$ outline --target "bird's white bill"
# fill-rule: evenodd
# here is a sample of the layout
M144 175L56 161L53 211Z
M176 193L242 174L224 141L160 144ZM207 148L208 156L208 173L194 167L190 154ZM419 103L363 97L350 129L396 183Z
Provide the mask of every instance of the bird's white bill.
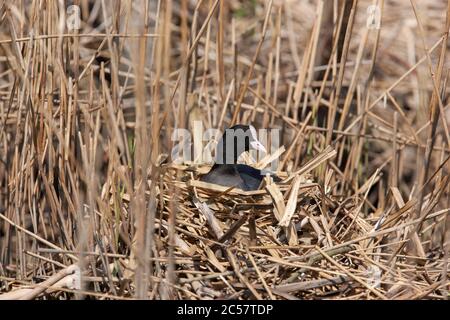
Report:
M251 125L249 127L253 142L252 140L250 143L251 147L256 150L259 151L263 151L261 152L267 153L267 152L264 146L260 141L259 143L257 136L257 132L255 128Z
M266 149L262 143L261 143L257 140L253 141L251 141L250 144L252 148L258 151L263 151L261 152L267 153Z

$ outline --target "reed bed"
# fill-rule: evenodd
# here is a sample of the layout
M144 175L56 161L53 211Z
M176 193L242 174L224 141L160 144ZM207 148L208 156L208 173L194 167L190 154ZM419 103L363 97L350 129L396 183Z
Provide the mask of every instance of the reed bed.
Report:
M202 0L158 1L66 1L0 1L0 299L449 299L450 206L449 57L450 1L323 1ZM174 130L184 128L193 133L194 148L204 149L206 142L200 139L194 123L221 130L237 123L251 123L257 128L279 128L281 147L255 162L247 155L241 160L261 167L278 158L276 171L281 183L266 177L260 190L247 192L198 181L211 165L199 160L173 162ZM80 25L73 20L78 8Z

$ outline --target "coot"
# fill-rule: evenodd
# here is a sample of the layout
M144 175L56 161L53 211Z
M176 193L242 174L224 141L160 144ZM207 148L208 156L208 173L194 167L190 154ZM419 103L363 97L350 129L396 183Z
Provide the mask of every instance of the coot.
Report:
M245 191L258 190L264 175L260 170L244 164L237 164L237 160L242 153L251 149L266 152L265 147L258 141L256 131L253 126L245 125L235 125L225 131L216 148L215 163L208 173L202 176L200 180L206 182L230 187L234 186Z

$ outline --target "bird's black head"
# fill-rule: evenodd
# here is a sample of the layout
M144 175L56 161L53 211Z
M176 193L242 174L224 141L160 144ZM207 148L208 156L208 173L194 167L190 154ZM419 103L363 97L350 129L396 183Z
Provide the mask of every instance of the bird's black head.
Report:
M221 164L236 164L239 156L244 152L252 149L265 152L267 151L262 144L258 141L256 129L250 125L237 124L225 130L224 134L218 144L216 152L216 163Z

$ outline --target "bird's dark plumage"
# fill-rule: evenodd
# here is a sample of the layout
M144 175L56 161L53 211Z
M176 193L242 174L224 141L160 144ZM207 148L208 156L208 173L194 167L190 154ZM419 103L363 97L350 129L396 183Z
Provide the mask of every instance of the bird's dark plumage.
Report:
M217 147L216 154L216 162L208 173L201 177L200 180L205 182L212 183L224 186L240 188L245 191L258 190L264 175L260 170L244 164L236 164L237 160L240 154L253 148L266 151L261 143L256 138L256 130L252 127L244 125L237 125L227 130L234 130L238 133L234 137L232 142L227 142L232 144L229 149L225 147L227 143L225 132ZM225 163L218 163L218 154L221 160L226 159ZM231 150L232 155L226 153Z

